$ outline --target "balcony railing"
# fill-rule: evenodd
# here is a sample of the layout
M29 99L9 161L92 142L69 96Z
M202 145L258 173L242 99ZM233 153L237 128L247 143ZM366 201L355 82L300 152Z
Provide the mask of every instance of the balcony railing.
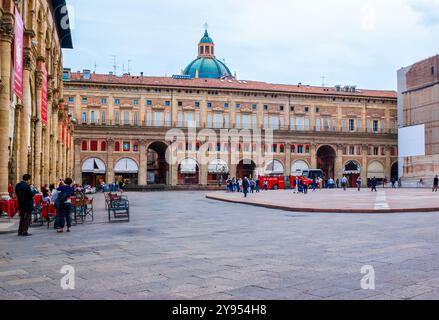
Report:
M219 123L202 123L197 126L194 122L191 126L187 123L179 121L174 122L170 121L163 121L160 123L156 123L149 121L114 121L116 120L103 121L99 120L94 122L89 121L85 123L80 121L76 126L87 127L117 127L122 128L126 127L128 128L132 127L163 128L193 128L195 127L201 129L207 128L214 129L240 129L238 130L247 129L254 129L252 125L249 125L237 127L233 124L223 125ZM276 131L288 131L300 133L305 132L340 133L365 134L363 133L374 134L396 134L398 129L385 129L379 128L378 130L374 130L371 128L362 129L356 128L352 130L348 128L324 127L317 128L312 126L302 126L296 125L291 128L288 124L283 126L278 126L275 128L267 128ZM265 129L262 125L255 129Z

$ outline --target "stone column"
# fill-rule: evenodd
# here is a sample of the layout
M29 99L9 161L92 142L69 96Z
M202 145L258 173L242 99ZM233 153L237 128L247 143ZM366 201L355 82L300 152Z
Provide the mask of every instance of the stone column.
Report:
M12 168L13 178L11 182L15 185L17 183L21 180L20 174L22 176L27 172L22 172L26 170L21 169L20 164L20 158L22 157L21 152L21 145L24 143L22 137L22 132L21 123L20 119L22 116L23 105L19 104L15 104L14 130L13 142L12 155Z
M50 176L50 163L51 157L50 153L51 137L51 124L52 104L52 97L51 80L48 80L47 101L47 123L43 126L45 127L44 131L43 144L43 153L42 162L43 166L42 181L43 184L47 184L51 183Z
M147 153L146 142L143 138L140 142L140 158L139 177L138 182L140 186L146 186L147 184Z
M337 178L341 179L342 176L343 178L343 146L342 144L338 144L337 147L337 152L335 164L335 178Z
M108 149L107 156L107 169L106 167L107 173L107 184L113 183L115 182L114 169L114 140L110 138L110 139L107 140Z
M30 72L33 68L33 64L32 55L26 51L24 59L23 82L23 108L22 113L20 119L21 135L19 167L20 167L20 175L28 173L29 162L28 160L30 144L30 135L32 108L32 96L30 82Z
M365 144L362 147L362 159L361 176L363 186L367 186L367 159L369 146Z
M385 150L386 155L385 168L385 177L386 175L389 182L391 178L391 147L390 145L386 145Z
M58 105L54 103L52 110L51 118L52 118L51 142L50 147L50 153L51 157L50 166L50 179L51 183L56 183L59 178L57 169L58 155L57 150L58 130Z
M36 71L36 90L37 112L36 117L37 123L36 121L35 143L34 150L35 154L34 169L34 182L37 189L40 189L42 185L42 131L41 110L42 88L43 76L41 71Z
M0 23L0 60L1 72L0 95L0 177L0 198L9 198L8 189L8 182L9 140L9 126L11 94L10 86L11 80L11 66L12 44L14 28L14 17L10 14L5 13L2 17Z
M285 168L286 166L285 171L286 176L291 176L291 145L290 143L286 143L285 146Z
M312 143L310 147L311 165L311 169L316 169L317 167L317 145L314 143Z
M170 165L171 179L171 184L172 186L176 186L178 183L178 163L177 163Z
M74 140L74 178L75 182L82 185L82 175L81 156L81 139L78 138Z
M199 184L203 186L207 186L208 174L208 164L200 164L200 177Z
M57 154L56 171L57 179L62 178L62 169L61 156L62 158L61 149L61 143L59 139L56 144L57 148Z

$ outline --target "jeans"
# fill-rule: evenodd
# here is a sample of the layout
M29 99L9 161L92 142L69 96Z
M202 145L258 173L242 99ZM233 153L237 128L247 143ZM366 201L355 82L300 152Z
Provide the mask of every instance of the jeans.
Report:
M67 228L70 228L72 224L71 214L72 208L72 204L70 203L64 203L59 205L60 209L59 211L60 211L57 215L57 219L59 216L59 219L57 223L56 224L60 229L64 228L66 223L67 223Z

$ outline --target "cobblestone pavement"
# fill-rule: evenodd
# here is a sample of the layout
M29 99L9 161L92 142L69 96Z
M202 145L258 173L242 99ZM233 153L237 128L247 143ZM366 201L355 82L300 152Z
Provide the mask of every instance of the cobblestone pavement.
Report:
M319 299L439 299L439 213L380 214L376 215L315 213L302 214L207 200L204 192L166 192L162 193L130 193L132 219L130 223L108 224L101 194L95 196L96 222L74 227L72 233L58 234L44 227L32 229L33 237L20 238L12 234L0 235L0 299ZM360 271L364 265L373 265L376 275L376 290L363 290L360 285L363 275ZM63 275L59 272L65 264L75 267L75 290L62 290L60 284Z

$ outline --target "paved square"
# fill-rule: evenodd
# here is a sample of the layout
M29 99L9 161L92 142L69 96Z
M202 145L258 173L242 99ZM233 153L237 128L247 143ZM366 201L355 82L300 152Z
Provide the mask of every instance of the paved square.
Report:
M374 215L322 213L297 213L208 200L205 192L165 192L161 193L129 193L132 218L130 223L108 224L103 205L103 194L96 195L96 222L73 227L72 233L58 234L44 227L32 229L33 237L20 238L12 234L0 235L0 299L439 299L439 213L378 214ZM360 283L363 276L360 271L364 265L374 266L376 275L376 290L362 290ZM63 276L60 271L64 265L74 266L76 278L75 290L61 290L60 281Z

